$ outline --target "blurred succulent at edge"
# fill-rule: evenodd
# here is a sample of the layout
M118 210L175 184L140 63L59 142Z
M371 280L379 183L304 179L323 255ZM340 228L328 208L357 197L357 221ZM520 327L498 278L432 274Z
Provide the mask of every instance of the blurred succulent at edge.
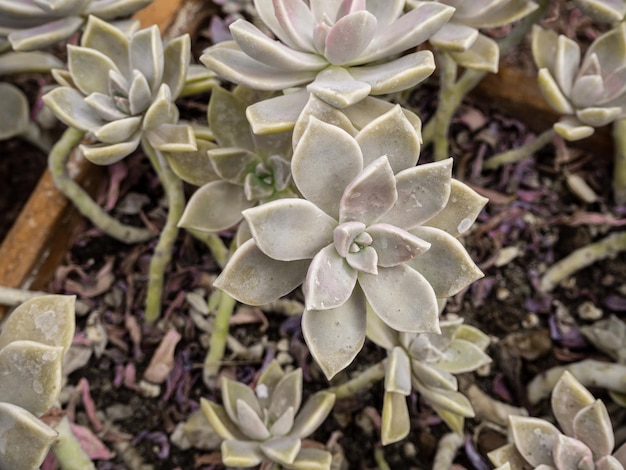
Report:
M484 351L490 342L488 336L474 327L462 324L463 320L459 318L440 322L441 333L398 333L390 328L368 309L367 326L367 337L380 346L387 349L389 356L386 363L385 386L381 433L383 446L398 441L407 436L411 428L406 399L413 387L449 426L456 433L463 434L464 418L475 416L472 407L468 399L458 391L458 382L454 374L459 374L473 371L492 361Z
M312 0L308 4L302 0L255 0L254 4L260 17L280 41L271 39L246 20L235 21L229 28L235 41L225 41L207 49L200 59L209 68L228 80L255 89L282 91L294 87L308 86L306 91L290 92L271 100L271 109L273 114L283 116L284 128L268 130L249 113L248 117L255 132L271 132L289 130L311 93L335 107L344 108L356 103L369 95L380 95L404 90L422 81L435 70L434 60L431 51L413 52L392 60L388 59L423 43L452 16L454 10L448 6L433 2L421 2L410 12L403 14L405 0L345 0L341 2Z
M45 48L53 44L67 39L84 25L90 14L106 20L127 16L151 3L151 0L0 0L0 52L12 47L16 51L31 51Z
M626 15L626 1L622 0L574 0L574 2L579 9L584 13L599 22L616 23L622 21Z
M452 160L416 166L419 152L419 133L397 105L364 127L353 137L341 128L323 122L312 116L295 148L291 163L292 177L304 199L285 198L243 211L253 237L238 248L214 284L242 303L258 305L274 301L304 283L305 305L302 328L309 350L329 379L347 367L361 349L366 335L366 302L391 329L407 332L438 332L438 299L452 295L483 275L455 236L470 227L486 201L466 186L451 179Z
M155 149L162 151L194 151L197 147L191 126L178 123L178 110L173 102L184 86L190 57L190 40L188 35L180 36L163 45L159 31L156 26L134 32L128 37L123 32L102 20L90 15L79 46L68 45L68 71L54 69L53 76L61 86L53 89L42 98L61 121L72 127L88 133L100 143L79 146L85 157L96 164L111 164L124 158L136 149L143 138Z
M565 371L552 391L551 403L553 412L562 431L549 422L539 418L515 416L509 417L512 442L489 453L490 461L501 470L522 470L530 468L568 470L577 469L623 470L626 463L626 443L613 453L615 439L610 418L606 408L601 400L596 400L586 388L580 384L572 374Z
M538 5L530 0L499 0L486 2L482 0L440 0L439 2L455 8L452 18L429 38L429 42L439 50L447 52L455 62L464 67L494 72L498 72L499 56L499 48L496 41L477 31L482 28L492 28L504 26L520 19L537 9ZM407 6L414 7L423 2L417 0L407 0Z
M9 470L30 470L39 468L58 434L38 418L56 404L61 389L63 357L71 345L75 330L74 296L48 295L29 300L17 307L3 324L0 336L0 369L2 376L0 383L0 468Z
M565 36L534 26L532 36L532 50L535 61L539 69L539 86L547 102L558 112L565 116L554 125L554 130L566 140L578 140L589 136L594 133L594 128L602 126L626 116L626 24L622 23L616 27L595 39L589 47L581 61L581 52L578 44Z
M221 445L222 462L229 467L250 467L266 462L272 462L279 465L265 468L284 468L298 470L318 470L330 469L331 461L331 454L324 450L302 446L302 440L314 432L326 418L335 403L335 394L322 391L311 396L302 407L302 370L298 369L285 374L276 361L272 361L259 378L254 391L246 385L224 378L221 385L223 406L201 398L201 407L210 424L224 440Z

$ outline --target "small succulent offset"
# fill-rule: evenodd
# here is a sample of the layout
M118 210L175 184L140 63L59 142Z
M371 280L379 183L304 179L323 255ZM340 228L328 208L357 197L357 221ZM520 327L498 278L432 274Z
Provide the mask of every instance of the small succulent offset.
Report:
M53 74L60 86L47 93L43 99L61 121L74 128L89 133L98 143L81 145L80 149L87 159L97 164L111 164L122 159L135 150L143 139L155 149L160 151L183 152L196 150L196 142L191 126L178 123L178 110L173 102L184 86L190 55L190 40L188 34L169 41L164 47L158 28L154 26L132 33L129 38L120 30L94 16L90 16L79 46L68 45L68 71L54 70Z
M479 0L443 0L439 2L455 8L454 14L449 22L431 36L429 42L439 50L448 53L456 63L466 68L478 69L496 73L498 69L499 59L499 47L494 40L479 32L479 28L491 28L500 27L518 21L538 8L537 4L530 0L501 0L486 2ZM412 7L421 4L419 0L407 0L407 4Z
M435 67L432 53L428 51L413 52L399 58L389 59L424 42L452 16L453 9L437 2L421 2L410 12L403 14L405 0L386 0L382 1L348 0L337 2L318 0L255 0L254 3L260 17L280 41L271 39L246 20L235 21L229 28L234 40L220 43L206 50L200 59L206 66L228 80L254 89L282 91L289 88L307 85L307 91L333 106L343 108L354 104L368 96L386 94L403 90L415 85L430 75ZM281 115L297 115L306 100L301 93L289 93L272 100L275 113Z
M626 24L622 23L594 40L581 60L581 52L578 44L565 36L534 26L532 37L532 49L534 58L539 70L539 86L547 102L558 112L565 116L560 121L554 124L554 130L566 140L578 140L589 136L594 133L594 128L605 125L626 116L626 63L624 59L626 52Z
M58 433L38 419L56 403L62 386L62 364L64 353L69 349L74 335L75 319L73 296L49 295L29 300L16 308L4 323L0 335L0 373L2 377L0 384L0 469L30 470L40 467Z
M9 47L16 51L30 51L43 49L53 44L67 39L84 25L89 15L93 15L106 20L127 16L149 4L153 0L34 0L30 1L20 0L0 0L0 50L5 50Z
M547 421L538 418L514 416L509 417L513 442L489 453L490 461L500 469L520 470L529 468L566 470L575 469L599 469L624 470L626 463L626 446L622 445L614 454L615 439L610 418L606 408L601 400L596 400L586 388L580 384L572 374L565 371L553 389L551 401L552 410L562 431Z
M213 428L224 440L221 445L222 462L229 467L252 467L264 462L277 464L279 468L299 470L321 470L330 469L331 461L331 454L324 450L302 446L302 440L314 432L325 419L334 405L335 395L331 393L322 391L311 396L302 407L302 369L297 369L286 374L274 360L260 376L254 390L244 384L224 378L222 382L222 393L223 407L205 399L200 400L202 409Z
M465 417L474 417L474 411L468 399L458 391L458 383L454 374L459 374L473 371L492 361L484 351L490 342L488 336L476 328L468 325L463 325L463 318L440 322L441 334L427 333L398 333L387 326L368 310L367 336L375 343L387 350L389 354L385 374L385 391L382 417L381 438L383 445L396 442L406 437L410 430L410 422L406 400L413 387L429 404L448 425L454 431L462 435Z
M452 295L482 275L461 244L453 235L468 229L486 201L468 188L458 191L460 197L452 197L451 160L418 166L419 134L397 105L367 125L354 137L340 128L311 117L294 151L291 167L294 183L304 199L287 198L270 202L243 212L253 237L238 248L214 285L243 303L257 305L274 301L304 283L305 309L302 320L303 333L310 351L327 377L331 378L350 364L364 344L366 332L366 303L393 331L438 333L438 299Z

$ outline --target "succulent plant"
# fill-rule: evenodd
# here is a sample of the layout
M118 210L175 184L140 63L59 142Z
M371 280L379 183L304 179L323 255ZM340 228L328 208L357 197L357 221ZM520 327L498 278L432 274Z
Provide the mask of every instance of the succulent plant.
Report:
M86 158L97 164L110 164L120 160L135 150L143 139L156 150L174 152L194 151L197 147L191 126L178 123L178 111L174 103L185 83L190 54L190 40L188 35L180 36L163 45L158 28L154 26L132 33L129 38L120 30L94 16L90 16L79 46L68 45L68 71L54 70L53 75L60 85L42 97L58 118L71 127L89 133L98 143L81 145L80 149Z
M460 65L464 67L494 72L498 71L499 57L499 47L494 40L478 31L482 28L491 28L504 26L522 18L538 8L537 4L530 0L502 0L487 2L479 0L443 0L439 2L455 8L454 14L450 20L431 36L429 42L438 49L446 52ZM407 0L407 5L413 7L422 3L417 0Z
M331 454L324 450L302 446L302 439L313 433L326 418L334 405L335 395L331 393L322 391L311 396L302 407L302 370L298 369L285 374L276 361L273 361L260 376L254 390L244 384L224 378L221 384L223 407L206 399L201 399L201 407L213 428L224 440L221 445L222 460L225 465L236 467L252 467L264 462L273 462L287 469L302 470L330 469L331 461Z
M208 182L196 191L190 199L180 223L183 227L212 232L227 229L239 223L242 218L241 212L260 203L287 196L296 197L290 187L291 179L290 160L292 151L291 142L291 133L274 134L267 136L259 136L252 133L245 112L251 92L239 87L232 93L218 87L213 90L209 105L208 116L209 125L218 146L207 150L208 160L216 175L213 181ZM198 172L193 163L189 168L191 173Z
M626 463L626 446L622 447L612 454L615 443L611 420L605 406L601 400L596 400L586 388L579 383L573 375L565 371L553 389L551 400L552 410L562 431L549 422L538 418L515 416L509 418L513 443L508 444L489 453L490 461L500 469L508 468L514 470L530 468L567 470L572 469L604 469L623 470Z
M600 22L615 23L622 21L626 14L626 1L622 0L574 0L574 3L587 15Z
M47 295L30 300L16 308L4 323L0 335L0 368L2 376L0 383L0 469L31 470L41 465L57 435L55 431L38 419L55 404L61 389L63 355L68 350L74 335L74 296Z
M539 70L539 86L547 102L558 112L565 116L554 125L554 130L566 140L578 140L589 136L594 133L594 128L608 124L626 115L626 64L623 59L626 52L626 24L622 23L616 27L595 39L581 60L581 52L578 44L565 36L534 26L532 37L532 49L534 58Z
M417 166L419 135L398 104L389 111L367 125L354 137L342 129L310 116L307 126L295 148L291 166L294 183L305 199L288 198L270 202L242 212L254 237L239 247L214 285L243 303L257 305L274 301L304 283L305 309L302 321L303 332L310 351L328 378L347 367L361 349L365 339L367 303L386 324L395 330L409 332L438 332L438 299L452 295L482 275L458 240L452 235L469 228L486 200L464 186L451 183L452 160ZM450 198L453 186L458 197Z
M292 87L307 86L307 91L335 107L344 108L354 104L368 96L386 94L403 90L419 83L434 71L434 61L431 51L413 52L390 61L389 59L424 42L448 20L453 12L453 8L434 2L421 2L409 13L403 14L404 0L369 1L361 0L348 0L341 2L290 0L255 0L255 5L260 17L280 41L271 39L250 23L241 19L229 26L234 40L220 43L206 50L200 59L205 65L228 80L254 89L282 91ZM272 99L274 114L291 114L307 101L299 93L289 93Z
M0 51L12 46L15 51L31 51L45 48L57 42L67 39L85 24L89 15L93 15L106 20L127 16L149 4L153 0L33 0L29 1L19 0L0 0Z
M455 375L475 370L492 361L484 351L490 342L488 336L476 328L468 325L463 325L463 319L459 318L440 322L441 333L398 333L390 328L368 309L367 326L367 337L388 351L389 357L387 361L385 375L385 391L382 418L381 437L383 445L396 442L406 437L411 429L406 398L414 387L454 432L463 434L464 417L473 417L474 413L470 402L462 393L458 392L458 384Z
M585 325L580 328L581 333L597 348L605 353L619 363L626 364L626 324L615 315L611 315L608 319L599 320L590 325Z

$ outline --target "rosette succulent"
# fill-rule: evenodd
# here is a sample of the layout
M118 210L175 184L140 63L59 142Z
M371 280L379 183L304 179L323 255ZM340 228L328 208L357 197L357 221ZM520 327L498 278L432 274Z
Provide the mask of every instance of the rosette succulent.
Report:
M594 133L594 128L608 124L626 115L626 27L623 23L593 41L582 58L579 45L574 41L562 35L535 26L532 35L532 49L534 58L539 70L539 86L548 104L565 117L554 125L554 130L566 140L578 140L589 136Z
M488 336L476 328L465 324L461 318L454 320L440 322L441 334L427 333L398 333L387 326L368 310L367 327L367 337L378 345L388 350L389 356L386 364L385 391L382 418L381 438L384 445L396 442L406 437L411 429L406 399L413 387L456 433L463 434L464 417L473 417L474 413L470 402L458 389L458 384L455 375L473 371L492 361L484 351L490 342Z
M366 331L366 303L393 330L408 332L438 332L438 299L450 296L482 275L458 240L445 231L467 231L486 199L476 196L450 199L452 160L416 166L419 148L419 134L397 105L367 125L354 137L342 129L310 116L307 126L294 150L291 165L293 181L304 199L288 198L270 202L243 212L253 236L237 250L214 285L243 303L257 305L274 301L304 283L305 309L302 320L303 333L310 351L328 378L347 367L362 348Z
M410 12L403 14L404 0L345 0L340 2L319 0L255 0L254 3L260 17L279 40L271 39L246 20L235 21L229 28L234 40L220 43L206 50L200 59L205 65L226 79L251 88L277 91L307 85L307 90L333 106L343 108L351 105L370 95L379 95L400 91L415 85L430 75L435 67L432 53L428 51L413 52L394 59L388 59L413 48L425 41L449 19L453 12L452 8L436 2L421 2ZM301 95L289 93L273 99L274 113L279 114L291 114L307 101Z
M626 463L626 444L613 453L615 441L611 420L604 404L599 400L595 400L589 391L577 381L573 375L566 371L559 380L553 390L551 400L552 410L562 431L549 422L538 418L515 416L509 416L512 442L489 453L490 461L500 469L520 470L530 468L568 470L573 469L624 470Z
M173 102L184 86L190 55L190 40L188 35L177 37L164 45L156 26L134 32L130 37L103 20L90 16L79 46L68 45L68 71L56 70L52 73L61 86L55 88L42 98L61 121L74 128L88 133L98 142L94 144L82 144L80 148L85 157L96 164L110 164L120 160L135 150L143 138L156 150L185 152L196 150L196 143L191 126L178 123L178 110Z
M495 41L479 32L479 29L500 27L519 20L538 8L537 4L530 0L500 0L485 2L481 0L443 0L439 2L455 8L452 18L430 37L429 42L438 49L447 53L460 65L464 67L494 72L498 71L499 55L499 47ZM407 0L407 4L412 7L422 3L416 0Z
M204 399L200 400L202 409L216 433L224 439L221 445L222 462L229 467L251 467L266 462L274 462L284 468L298 470L319 470L330 469L331 461L331 454L324 450L302 446L302 440L314 432L325 419L334 405L335 395L331 393L322 391L311 396L302 407L302 370L298 369L285 374L276 361L273 361L258 379L255 390L241 383L224 378L221 385L223 406Z
M27 301L14 310L8 319L4 322L0 336L0 369L2 376L0 383L0 469L29 470L39 468L56 438L57 433L37 418L50 409L58 399L62 383L62 363L64 354L70 347L74 334L74 296L47 295Z
M127 16L149 4L153 0L0 0L0 49L5 50L10 47L17 51L30 51L42 49L60 41L66 40L85 24L90 14L106 20Z

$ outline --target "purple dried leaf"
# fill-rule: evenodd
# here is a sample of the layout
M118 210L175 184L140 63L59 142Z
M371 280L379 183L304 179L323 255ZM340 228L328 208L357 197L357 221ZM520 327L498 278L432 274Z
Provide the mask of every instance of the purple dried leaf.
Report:
M587 343L578 326L576 325L568 325L559 321L555 315L550 315L548 322L549 322L550 334L551 339L564 347L578 349L586 347Z
M611 294L606 297L603 301L603 305L607 308L615 312L626 312L626 297Z
M82 448L91 460L110 460L115 456L91 430L83 426L78 425L74 423L69 423L73 434L79 442Z
M157 384L163 383L167 378L174 366L174 353L177 345L181 338L181 335L173 328L166 333L154 354L144 374L144 379Z
M490 470L491 466L487 463L480 453L476 448L470 436L466 436L464 443L464 448L466 455L472 464L474 470Z
M100 421L97 415L96 405L92 398L90 394L90 390L89 383L87 379L83 377L79 381L77 386L77 390L81 392L81 398L86 412L92 426L97 432L101 431L104 427Z

